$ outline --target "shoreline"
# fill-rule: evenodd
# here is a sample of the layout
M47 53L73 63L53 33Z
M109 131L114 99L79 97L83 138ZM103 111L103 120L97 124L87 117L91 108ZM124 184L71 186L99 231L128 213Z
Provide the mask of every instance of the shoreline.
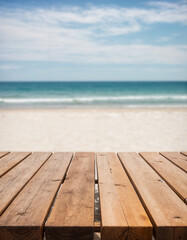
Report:
M42 112L40 111L46 112L55 111L60 112L64 111L67 112L71 112L73 111L77 112L94 111L113 111L124 112L133 111L137 112L142 111L187 111L187 107L170 107L166 106L168 107L120 107L122 108L118 107L76 107L58 108L42 108L44 107L38 108L0 108L0 112L9 112L14 111L19 112L27 112L31 111Z

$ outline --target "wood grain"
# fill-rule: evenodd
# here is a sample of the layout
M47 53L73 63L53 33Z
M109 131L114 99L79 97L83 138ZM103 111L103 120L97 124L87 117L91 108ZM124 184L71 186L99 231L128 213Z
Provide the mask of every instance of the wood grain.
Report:
M187 209L185 204L175 193L151 167L136 153L118 153L120 159L122 164L127 172L142 201L147 212L154 226L155 235L157 240L166 240L170 239L172 240L176 239L185 240L187 239Z
M123 169L117 157L114 153L98 153L97 156L98 178L101 212L101 216L102 228L101 235L103 240L113 240L132 239L136 240L140 239L144 240L148 239L152 239L152 226L146 213L131 183Z
M54 153L44 165L36 174L2 215L0 218L0 239L13 240L36 240L34 239L43 240L43 225L56 193L64 177L68 167L71 159L73 155L72 153Z
M175 152L161 152L160 154L167 158L170 161L180 168L186 172L187 172L187 157L179 153Z
M0 152L0 158L1 158L9 153L10 152Z
M57 240L61 239L68 240L89 240L93 239L94 229L94 199L95 173L94 169L95 165L95 153L76 153L73 159L64 182L60 190L59 191L53 207L49 217L45 226L46 236L46 240Z
M38 170L46 161L52 153L34 153L29 156L23 161L6 174L0 178L0 216L3 212L17 195L23 188Z
M31 152L13 152L3 157L0 161L0 177L1 177L10 170L26 158L30 153Z
M98 178L99 190L100 199L101 217L101 221L102 225L101 232L102 239L104 240L108 239L108 240L112 239L116 240L117 239L121 240L126 238L128 233L128 224L125 217L123 210L120 204L120 201L117 195L117 191L115 188L113 180L111 173L112 170L109 165L108 160L106 155L102 154L98 155L97 156Z
M160 175L162 179L164 179L167 183L179 196L184 202L187 197L187 174L182 170L175 165L164 157L157 153L145 152L147 153L140 153L140 154L153 169Z

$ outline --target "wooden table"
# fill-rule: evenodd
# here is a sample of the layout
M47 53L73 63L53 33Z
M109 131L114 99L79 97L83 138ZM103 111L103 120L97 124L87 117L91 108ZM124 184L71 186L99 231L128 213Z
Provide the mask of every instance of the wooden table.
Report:
M151 240L154 233L155 239L162 240L187 239L187 152L178 153L170 152L152 153L148 152L136 153L109 153L79 152L75 153L63 152L52 153L46 152L0 152L0 240L37 240L45 238L47 240L92 240L96 231L101 233L102 240L117 240L132 239ZM94 212L96 208L95 203L96 189L98 185L99 191L100 221L96 220Z

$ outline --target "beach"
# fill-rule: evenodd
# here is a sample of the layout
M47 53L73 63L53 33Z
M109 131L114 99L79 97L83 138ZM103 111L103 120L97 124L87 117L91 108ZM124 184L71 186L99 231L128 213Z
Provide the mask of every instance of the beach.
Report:
M187 240L187 187L187 51L187 1L158 1L154 0L122 1L107 0L103 1L72 0L66 1L37 1L8 0L0 2L0 159L0 240L57 240L61 239L76 240L151 240L174 239Z
M142 151L181 151L187 149L187 108L174 107L162 108L140 108L79 108L57 109L0 109L0 131L1 135L0 142L0 151L89 151L97 152L102 151L133 151L137 152Z

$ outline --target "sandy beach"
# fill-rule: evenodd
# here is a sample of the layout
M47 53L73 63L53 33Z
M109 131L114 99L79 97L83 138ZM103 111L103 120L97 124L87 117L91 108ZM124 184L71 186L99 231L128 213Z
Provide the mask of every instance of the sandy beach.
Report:
M187 109L183 108L128 108L124 109L50 109L8 110L0 110L0 151L7 151L181 151L187 149Z

